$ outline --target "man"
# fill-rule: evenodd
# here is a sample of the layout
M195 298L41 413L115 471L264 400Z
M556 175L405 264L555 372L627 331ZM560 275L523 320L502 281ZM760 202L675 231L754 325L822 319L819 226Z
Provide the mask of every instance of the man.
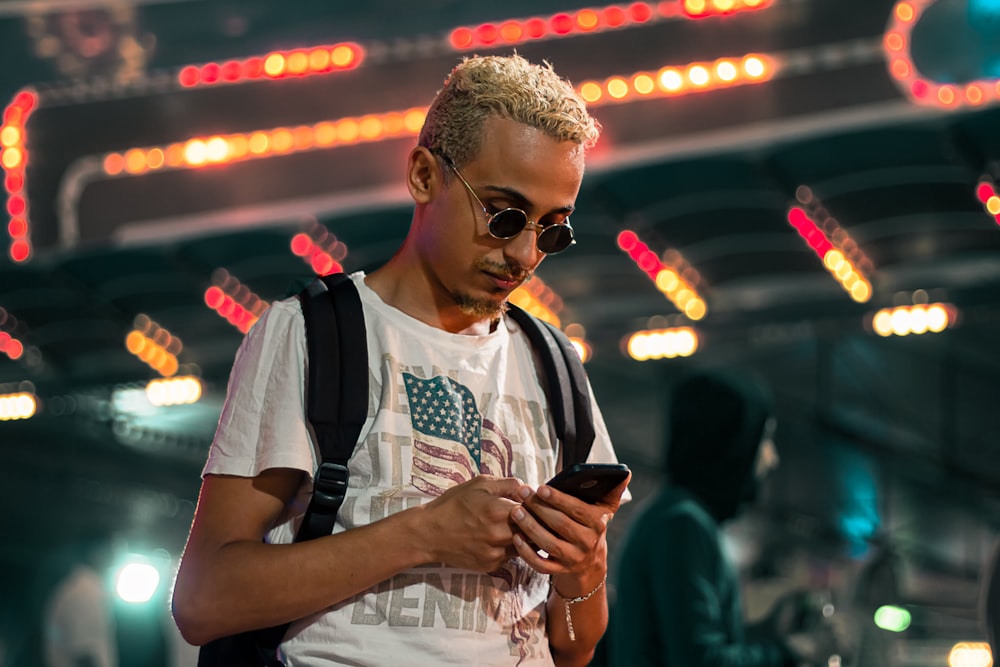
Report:
M398 253L371 275L352 274L364 306L371 380L369 417L349 466L351 483L333 535L289 545L310 493L317 455L309 439L303 404L306 352L302 314L295 299L275 303L247 336L235 362L226 403L205 470L199 502L174 589L175 618L186 639L197 644L240 631L294 621L281 647L289 665L384 665L392 662L419 665L585 665L606 625L606 528L627 482L598 504L589 505L544 486L560 463L545 397L526 337L504 313L507 296L530 276L547 254L563 250L573 238L569 220L583 177L585 152L598 138L598 127L570 85L548 68L514 57L469 58L454 69L431 105L418 144L407 157L406 184L415 204L410 230ZM615 459L602 417L595 412L596 437L590 461ZM438 417L454 420L455 434L445 435L433 425Z
M615 604L608 640L612 666L716 667L779 667L804 663L826 665L828 657L836 652L832 631L819 624L807 633L806 625L818 623L818 614L798 605L800 595L781 602L773 616L753 630L744 625L738 577L720 542L720 524L737 516L742 505L754 499L760 480L779 462L772 438L775 422L767 393L748 378L718 371L691 375L676 386L670 412L669 445L666 458L667 486L642 509L629 528L620 555Z
M114 667L119 661L113 604L107 576L114 555L112 541L108 535L99 532L84 536L72 542L66 549L71 561L69 570L60 580L45 604L43 636L45 667Z

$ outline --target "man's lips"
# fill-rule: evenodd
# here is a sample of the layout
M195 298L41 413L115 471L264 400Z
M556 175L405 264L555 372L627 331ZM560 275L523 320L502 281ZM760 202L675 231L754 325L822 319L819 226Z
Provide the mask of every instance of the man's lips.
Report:
M508 290L512 290L519 286L524 281L524 277L518 277L496 274L488 272L484 272L494 284L503 289Z

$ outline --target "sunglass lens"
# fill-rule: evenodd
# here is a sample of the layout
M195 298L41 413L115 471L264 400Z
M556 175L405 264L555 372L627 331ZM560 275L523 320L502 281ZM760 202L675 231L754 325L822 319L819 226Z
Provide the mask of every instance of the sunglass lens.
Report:
M506 239L515 237L524 229L527 223L527 218L523 212L515 209L506 209L499 212L494 216L489 225L490 233L497 238Z
M569 247L573 242L573 232L571 227L566 224L561 224L557 225L550 225L540 232L537 239L538 249L547 254L554 254L562 251Z

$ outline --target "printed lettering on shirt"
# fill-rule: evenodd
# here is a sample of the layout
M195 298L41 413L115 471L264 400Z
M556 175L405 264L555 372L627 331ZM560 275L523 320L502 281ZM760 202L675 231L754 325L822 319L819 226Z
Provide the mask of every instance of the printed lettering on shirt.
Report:
M408 367L401 364L388 353L382 357L384 377L386 381L382 384L381 397L379 404L381 409L403 414L409 414L409 405L405 388L398 380Z
M550 426L547 412L538 401L530 401L520 397L509 395L496 396L488 393L481 403L490 414L495 414L496 422L500 429L510 434L513 446L530 445L545 449L550 449ZM525 439L512 439L521 434Z
M507 628L511 654L522 659L540 654L538 645L544 635L540 630L544 604L544 595L535 609L522 609L524 592L513 589L538 585L535 574L519 559L513 559L493 576L468 572L426 572L414 571L398 574L376 586L373 590L354 598L351 624L363 626L446 628L450 630L485 633L492 627Z

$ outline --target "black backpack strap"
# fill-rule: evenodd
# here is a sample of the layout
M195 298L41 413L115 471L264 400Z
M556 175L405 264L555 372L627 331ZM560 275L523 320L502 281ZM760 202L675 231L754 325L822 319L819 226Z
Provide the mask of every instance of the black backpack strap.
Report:
M367 416L369 375L366 330L360 297L353 282L343 272L317 278L299 293L305 324L308 359L306 411L320 450L321 461L314 476L312 497L294 541L304 541L332 533L337 515L345 497L349 479L348 464ZM277 659L277 650L290 624L253 631L253 647L257 653L258 664L268 667L284 665Z
M313 428L322 459L315 474L312 498L295 539L301 541L331 533L348 485L348 464L367 416L369 376L366 331L360 298L352 281L341 273L317 278L299 293L305 324L308 351L307 416ZM199 651L198 667L228 667L238 665L261 667L282 667L284 663L278 657L278 648L291 623L225 637L208 644Z
M538 353L547 379L547 394L557 436L563 447L562 464L564 468L574 463L585 462L590 452L595 436L592 408L586 375L581 359L565 334L556 327L535 317L513 304L508 304L508 313L521 327Z
M303 541L332 533L337 514L346 494L348 479L348 462L354 450L368 412L368 379L369 375L366 334L362 304L354 283L343 272L318 278L301 293L301 300L306 329L309 366L307 393L307 415L315 434L322 459L315 474L312 497L295 540Z

